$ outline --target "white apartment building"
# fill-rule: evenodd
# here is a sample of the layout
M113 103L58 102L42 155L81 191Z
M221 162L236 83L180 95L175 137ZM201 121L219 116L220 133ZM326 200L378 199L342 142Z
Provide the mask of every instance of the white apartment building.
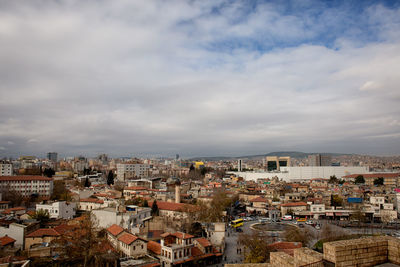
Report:
M53 179L51 178L40 176L31 176L25 175L27 176L0 176L0 192L7 191L11 191L9 190L15 191L19 193L24 196L29 196L33 194L37 194L41 196L50 196L53 191Z
M12 164L8 163L0 163L0 176L11 176L13 173Z
M69 202L63 201L59 201L55 202L46 204L36 204L36 210L44 210L48 212L49 212L50 218L61 219L71 219L75 216L76 212L76 203Z
M141 164L119 163L121 164L117 164L117 180L122 181L133 178L141 178L148 177L149 175L150 169L152 169L152 165L146 164Z

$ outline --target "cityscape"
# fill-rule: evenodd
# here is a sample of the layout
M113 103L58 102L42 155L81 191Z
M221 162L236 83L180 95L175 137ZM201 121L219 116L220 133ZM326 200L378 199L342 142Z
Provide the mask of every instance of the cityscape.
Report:
M0 1L0 267L184 267L188 266L237 267L328 267L338 266L377 267L400 266L400 2L393 0L363 1L187 0L109 1L87 0Z

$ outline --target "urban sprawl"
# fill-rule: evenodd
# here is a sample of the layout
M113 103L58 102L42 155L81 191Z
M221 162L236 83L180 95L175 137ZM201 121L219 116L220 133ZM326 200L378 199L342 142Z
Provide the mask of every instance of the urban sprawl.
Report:
M90 159L82 156L59 159L57 152L48 152L46 158L31 156L21 156L17 159L5 158L0 161L0 266L164 266L358 266L395 266L400 263L400 157L383 157L362 155L279 153L266 155L236 158L214 158L182 159L177 155L172 158L111 158L105 154Z

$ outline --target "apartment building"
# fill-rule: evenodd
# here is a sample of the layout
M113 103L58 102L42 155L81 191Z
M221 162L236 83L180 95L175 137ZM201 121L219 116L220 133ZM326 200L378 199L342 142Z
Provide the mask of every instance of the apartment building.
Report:
M152 165L146 164L140 164L136 163L132 164L128 163L119 163L121 164L117 164L117 180L122 181L124 181L128 179L137 178L141 178L148 177L149 175L150 170L152 169Z
M71 203L64 201L56 201L58 202L54 202L45 204L36 204L36 210L44 210L48 212L49 212L49 214L50 218L61 219L72 219L74 216L76 212L76 203Z
M0 161L0 176L10 176L14 173L13 172L12 164L8 163L1 163Z
M31 176L25 175L27 176L0 176L0 191L15 191L19 193L24 196L29 196L33 194L37 194L41 196L50 196L53 191L53 179L41 176Z

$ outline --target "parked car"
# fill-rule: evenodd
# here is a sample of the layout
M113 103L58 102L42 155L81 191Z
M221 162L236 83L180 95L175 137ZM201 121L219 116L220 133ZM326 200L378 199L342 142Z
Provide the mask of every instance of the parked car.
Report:
M305 222L307 225L312 225L315 223L311 220L309 220Z

